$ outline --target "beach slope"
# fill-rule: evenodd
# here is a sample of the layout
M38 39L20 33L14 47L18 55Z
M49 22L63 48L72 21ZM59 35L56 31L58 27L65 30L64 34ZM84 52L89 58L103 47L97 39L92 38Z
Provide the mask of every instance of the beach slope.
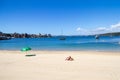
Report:
M36 56L26 57L25 55L26 53L18 51L0 51L0 80L120 80L120 54L115 52L104 52L86 51L30 51L27 53L31 53L36 54ZM65 61L66 56L67 57L70 56L75 59L73 60L75 61Z

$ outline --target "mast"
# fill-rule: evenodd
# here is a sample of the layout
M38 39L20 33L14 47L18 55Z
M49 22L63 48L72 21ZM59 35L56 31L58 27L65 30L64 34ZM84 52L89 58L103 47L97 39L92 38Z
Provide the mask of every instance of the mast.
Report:
M65 40L66 39L63 35L63 29L61 29L61 35L60 40Z

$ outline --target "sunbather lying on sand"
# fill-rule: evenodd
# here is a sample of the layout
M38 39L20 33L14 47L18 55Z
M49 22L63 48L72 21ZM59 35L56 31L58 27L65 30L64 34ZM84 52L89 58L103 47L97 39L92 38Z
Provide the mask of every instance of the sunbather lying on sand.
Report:
M73 61L74 59L70 56L68 56L65 60L69 61Z

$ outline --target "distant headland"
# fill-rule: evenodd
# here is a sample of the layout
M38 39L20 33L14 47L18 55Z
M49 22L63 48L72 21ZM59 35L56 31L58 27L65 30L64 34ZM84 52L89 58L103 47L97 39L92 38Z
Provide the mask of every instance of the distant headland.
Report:
M13 38L48 38L53 36L50 34L44 34L38 33L40 34L34 34L22 33L21 34L19 33L14 32L16 33L6 33L0 32L0 37L4 38L2 37Z
M101 36L120 36L120 32L113 32L109 33L99 34Z
M16 33L18 32L10 33L6 33L0 32L0 39L4 39L7 38L5 39L16 38L47 38L54 37L50 34L44 34L38 33L40 34L35 34L21 33ZM110 33L105 33L101 34L89 35L92 36L98 35L101 36L120 36L120 32L112 32ZM73 36L73 35L72 34L72 36Z

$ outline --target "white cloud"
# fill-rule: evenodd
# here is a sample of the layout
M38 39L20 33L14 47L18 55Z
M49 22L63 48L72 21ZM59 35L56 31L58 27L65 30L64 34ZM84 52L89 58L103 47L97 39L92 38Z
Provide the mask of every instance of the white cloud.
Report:
M85 32L89 30L85 29L79 27L75 30L79 32Z
M105 27L100 27L95 30L96 31L104 31L109 30Z
M96 29L92 31L99 32L108 32L115 31L119 31L120 29L120 21L119 23L112 25L109 27L99 27Z
M79 27L75 30L77 31L81 31L81 28Z
M89 30L78 27L76 30L79 34L83 35L87 35L91 34L91 31Z
M78 27L76 30L78 32L80 33L78 34L84 34L82 35L91 34L97 34L111 32L116 32L120 31L120 21L119 23L111 25L112 26L106 27L99 27L95 29L86 29Z
M112 24L110 28L113 29L120 29L120 22L118 23L113 25Z

